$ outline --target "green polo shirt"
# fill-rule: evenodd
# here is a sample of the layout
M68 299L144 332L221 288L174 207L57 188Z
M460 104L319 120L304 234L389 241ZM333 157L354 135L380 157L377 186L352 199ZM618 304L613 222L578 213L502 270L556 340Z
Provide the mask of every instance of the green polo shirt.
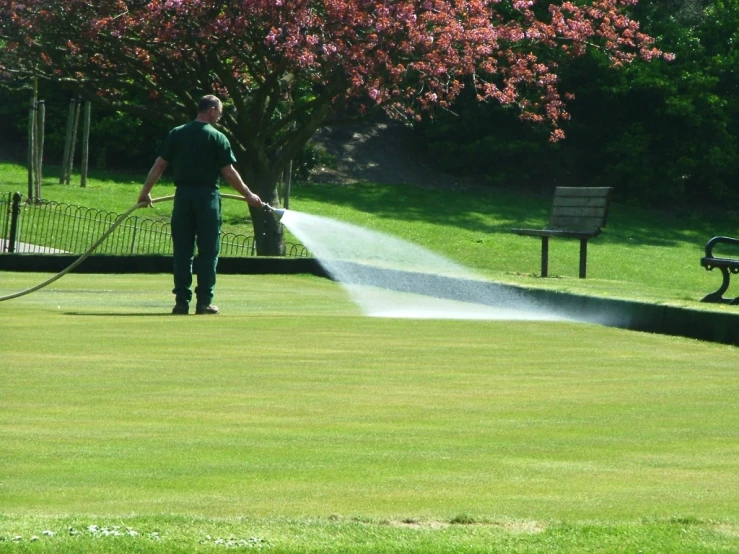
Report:
M174 172L174 181L176 186L199 186L217 188L221 169L237 162L226 136L209 124L196 121L192 121L170 131L159 151L159 156L169 163L172 167Z

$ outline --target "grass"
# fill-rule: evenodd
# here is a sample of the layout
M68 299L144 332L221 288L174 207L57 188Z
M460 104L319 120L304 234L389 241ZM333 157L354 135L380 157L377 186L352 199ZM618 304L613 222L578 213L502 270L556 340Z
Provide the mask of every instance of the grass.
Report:
M351 186L339 186L299 183L292 188L291 209L329 217L388 233L448 257L490 278L523 286L555 289L567 292L715 310L737 312L737 307L700 304L700 298L717 289L721 281L719 272L706 272L699 264L706 241L716 235L739 236L739 217L736 212L700 213L651 211L618 204L612 206L609 224L604 233L589 243L588 279L577 279L579 244L572 240L552 240L550 247L550 279L540 279L540 240L511 234L512 227L540 227L547 221L551 198L489 189L471 191L427 190L409 186L363 183ZM58 185L51 166L42 191L45 198L122 213L135 203L144 175L105 175L101 178L91 178L86 190L74 185ZM224 231L252 234L248 214L240 202L224 202ZM26 176L22 166L0 163L0 193L24 189ZM148 215L167 219L172 206L161 204L147 211ZM172 183L163 182L154 189L155 197L173 194ZM739 286L733 283L726 296L739 296Z
M0 415L0 499L0 552L216 552L230 547L280 552L739 552L739 476L736 348L576 323L389 320L360 317L339 285L307 276L220 276L217 296L225 314L215 317L167 317L169 276L71 275L39 292L0 305L2 408ZM5 272L0 279L0 296L32 285L46 276Z
M272 553L371 553L376 554L405 552L423 554L460 553L514 553L519 552L576 553L597 552L624 553L641 552L645 553L674 552L709 553L735 551L736 540L731 538L736 529L729 525L676 518L650 520L628 525L591 523L543 525L537 522L505 520L474 524L374 522L362 518L282 519L259 520L251 518L220 520L172 516L156 518L133 516L109 526L88 523L96 520L68 517L51 520L43 518L29 518L20 540L8 539L6 550L0 542L0 551L70 553L88 552L93 553L127 552L146 553L240 552L261 551Z

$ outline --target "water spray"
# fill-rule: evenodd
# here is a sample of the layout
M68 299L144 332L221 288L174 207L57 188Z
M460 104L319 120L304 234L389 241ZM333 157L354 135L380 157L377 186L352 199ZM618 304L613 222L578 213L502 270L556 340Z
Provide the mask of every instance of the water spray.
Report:
M287 210L279 208L275 208L267 204L265 204L265 208L268 212L272 213L276 216L278 220L281 220L285 214Z
M108 238L117 227L127 219L129 215L137 209L148 206L148 202L142 202L134 205L124 213L118 217L108 230L85 252L69 266L59 273L53 276L47 280L35 286L25 290L5 296L0 296L0 302L20 297L29 294L47 286L73 270L77 267ZM265 203L264 208L277 216L278 220L282 218L286 210L272 207ZM174 200L174 196L166 196L152 199L151 204ZM245 201L245 197L229 194L221 194L223 198Z

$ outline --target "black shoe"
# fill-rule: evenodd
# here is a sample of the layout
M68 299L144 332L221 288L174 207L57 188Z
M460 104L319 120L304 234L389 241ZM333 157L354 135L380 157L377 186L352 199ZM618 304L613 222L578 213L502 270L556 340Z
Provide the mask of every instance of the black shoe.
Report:
M208 305L197 305L195 313L200 315L207 314L219 314L219 308L212 304Z
M185 315L189 313L189 305L185 303L176 303L172 310L172 314L179 315Z

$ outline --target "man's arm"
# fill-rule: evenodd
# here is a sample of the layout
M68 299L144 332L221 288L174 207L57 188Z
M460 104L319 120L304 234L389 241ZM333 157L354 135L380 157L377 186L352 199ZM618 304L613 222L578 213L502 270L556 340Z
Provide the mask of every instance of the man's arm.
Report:
M227 183L244 197L249 205L256 207L261 207L265 205L263 201L257 195L252 192L244 182L236 169L232 165L228 165L220 169L222 174Z
M167 167L168 166L168 162L159 156L150 170L144 185L138 197L138 203L146 202L148 206L152 206L152 199L150 193L152 189Z

